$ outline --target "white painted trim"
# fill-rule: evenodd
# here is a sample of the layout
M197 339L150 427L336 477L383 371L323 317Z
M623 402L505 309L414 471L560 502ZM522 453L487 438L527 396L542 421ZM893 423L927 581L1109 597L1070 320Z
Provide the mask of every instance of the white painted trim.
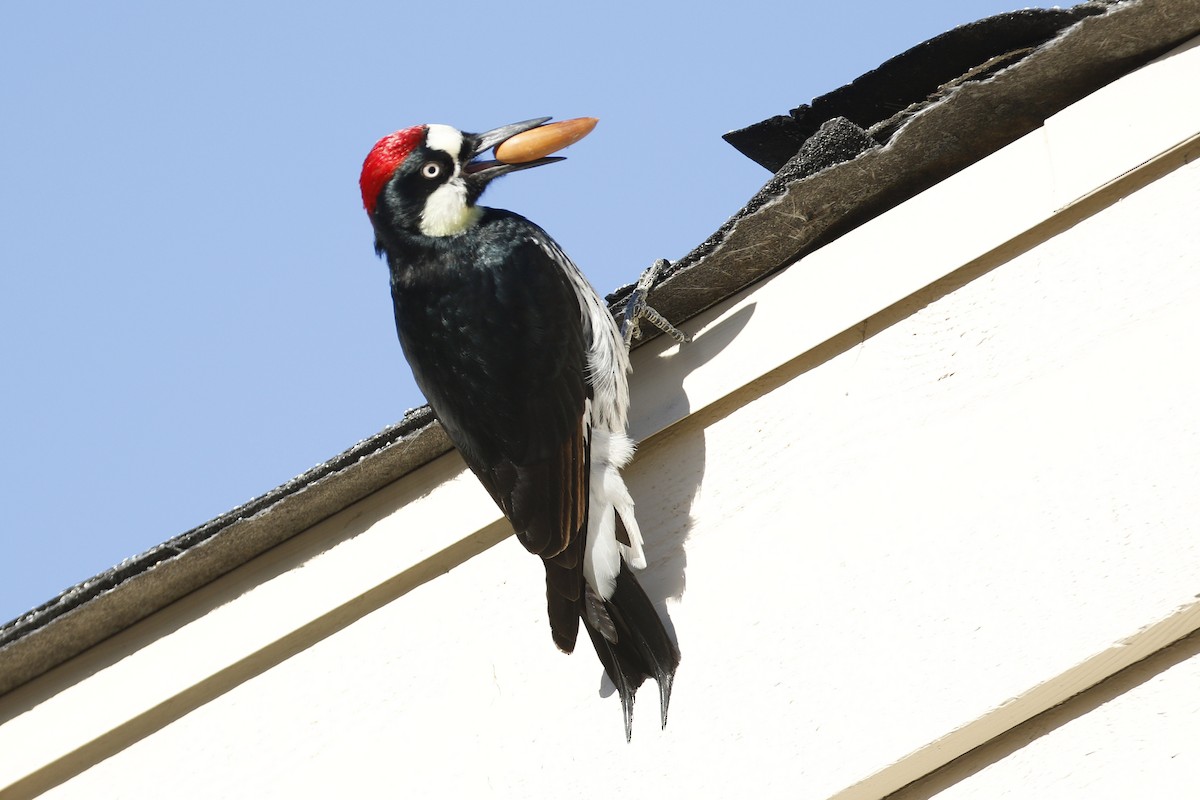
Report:
M1051 164L1052 204L1056 209L1065 207L1085 197L1097 187L1139 167L1196 135L1199 112L1194 82L1200 71L1200 38L1196 38L1114 83L1086 97L1046 121L1043 130L1053 157ZM1097 176L1111 176L1098 182Z
M1200 628L1200 602L1178 609L1175 613L1144 628L1136 633L1040 684L963 726L930 743L859 782L833 795L829 800L878 800L940 768L960 756L1091 687L1186 636Z
M29 712L0 725L0 790L67 757L143 715L152 715L162 706L218 674L266 656L303 627L336 613L356 618L369 611L368 595L404 579L404 573L432 560L445 548L458 544L464 530L476 537L498 521L495 506L456 454L449 454L254 560L188 598L188 603L211 601L212 608L196 618L181 618L179 628L141 642L140 632L150 626L154 631L177 612L178 603L0 699L0 715L6 706L18 706L45 681L54 681L58 671L78 669L81 658L104 663L115 653L120 660L99 668L85 680L69 683ZM314 540L330 542L329 549L314 555L308 552ZM397 587L395 594L402 594L411 587ZM496 539L509 534L498 527Z
M963 266L1003 248L1083 206L1107 203L1098 193L1122 180L1136 181L1200 151L1200 104L1165 100L1145 87L1161 82L1176 87L1200 84L1200 48L1185 47L1064 110L1040 129L805 258L802 262L694 319L686 326L697 340L681 350L664 337L634 352L632 434L644 440ZM169 713L170 704L218 675L245 672L321 622L328 628L362 616L381 602L464 560L463 543L474 540L478 549L505 535L498 512L456 455L444 457L250 563L187 600L212 605L203 616L184 616L173 606L1 699L0 714L29 705L0 728L0 790L71 760L145 717ZM1200 611L1194 605L1021 696L1016 716L993 712L904 759L906 769L930 770L966 747L1096 681L1200 625ZM1094 134L1097 116L1139 120L1139 127L1111 140ZM899 773L885 770L839 796L866 797L859 787L893 784ZM141 640L146 631L159 632L174 614L179 628ZM1092 137L1108 152L1082 155ZM309 553L315 542L328 542L327 550ZM42 700L39 694L47 685L59 689ZM71 679L92 669L85 681Z

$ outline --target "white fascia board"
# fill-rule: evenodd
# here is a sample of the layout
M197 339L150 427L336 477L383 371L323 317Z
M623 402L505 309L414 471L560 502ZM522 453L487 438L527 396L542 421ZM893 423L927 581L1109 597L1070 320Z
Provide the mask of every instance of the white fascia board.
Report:
M326 620L327 632L346 624L334 618L355 619L430 578L419 569L448 549L478 538L475 553L507 535L510 529L498 527L495 506L454 452L409 475L138 624L0 699L0 720L23 705L31 707L0 726L0 791L148 715L226 670L253 671L255 659L270 662L298 631ZM56 684L64 673L68 678L60 689L38 702L44 683ZM457 556L443 570L469 556ZM76 682L68 677L76 674L86 676Z
M1089 195L1105 182L1096 180L1107 173L1109 182L1161 156L1197 134L1200 98L1195 82L1200 75L1200 37L1189 41L1100 91L1086 97L1046 121L1043 131L1053 155L1050 165L1054 208L1063 208Z
M1079 694L1200 629L1200 602L1179 608L1173 613L1020 694L979 717L935 740L832 796L829 800L873 800L888 796L912 782L920 779L980 746L1004 734L1017 726Z
M693 319L685 326L696 341L681 349L664 336L635 351L631 431L637 440L648 438L973 261L1006 246L1129 174L1200 150L1200 104L1177 101L1200 82L1200 48L1186 45L1059 113L1041 128L804 258L801 262ZM0 699L0 792L80 756L107 736L135 736L140 721L222 673L248 670L294 646L297 635L318 639L503 537L508 530L490 499L454 454L443 457L68 663ZM1152 629L1179 638L1200 622L1192 612ZM1123 666L1126 660L1100 655L1087 680L1097 680ZM1139 121L1111 140L1100 134L1112 119ZM1064 685L1037 701L1053 704L1074 690ZM1160 641L1158 635L1137 639L1149 645ZM860 796L861 785L845 796Z
M698 315L682 327L696 339L683 349L664 336L633 352L631 434L642 441L969 263L998 250L1124 178L1160 160L1185 160L1200 138L1200 103L1183 101L1200 81L1200 39L1196 39L1061 111L1040 128L871 221L725 303ZM1119 119L1120 135L1109 137L1109 124ZM735 328L733 340L718 331L723 325Z

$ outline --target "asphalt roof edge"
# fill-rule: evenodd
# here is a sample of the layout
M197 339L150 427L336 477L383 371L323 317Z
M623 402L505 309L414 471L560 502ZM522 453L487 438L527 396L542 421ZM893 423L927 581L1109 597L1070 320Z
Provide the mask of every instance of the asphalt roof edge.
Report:
M0 627L0 696L160 609L452 449L451 444L427 405L407 412L402 420L282 485L222 515L125 561L71 588L47 602Z
M756 209L754 199L711 237L678 262L651 294L650 303L677 324L751 285L820 246L1039 126L1045 117L1200 33L1200 0L1124 0L1104 14L1082 20L1019 61L979 82L960 85L904 122L887 143L796 181L776 181ZM82 583L0 627L0 695L32 679L452 449L427 406L407 413L403 420L268 493ZM996 133L990 128L1000 101L1022 109L1021 124ZM609 295L611 304L619 305L628 287ZM965 131L982 136L946 137L945 131ZM1038 97L1050 86L1053 97Z

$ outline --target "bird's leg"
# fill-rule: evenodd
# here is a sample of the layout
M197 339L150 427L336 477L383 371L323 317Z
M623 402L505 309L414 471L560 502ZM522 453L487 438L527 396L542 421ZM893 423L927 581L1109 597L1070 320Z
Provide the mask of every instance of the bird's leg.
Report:
M648 305L646 299L661 270L671 263L665 259L658 259L642 273L625 306L622 330L625 346L629 349L633 339L641 337L640 324L643 319L655 326L681 344L691 342L691 336L679 330L654 309Z

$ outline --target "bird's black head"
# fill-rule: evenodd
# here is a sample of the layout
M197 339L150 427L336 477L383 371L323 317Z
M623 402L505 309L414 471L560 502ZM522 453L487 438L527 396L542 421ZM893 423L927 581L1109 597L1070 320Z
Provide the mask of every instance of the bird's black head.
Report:
M376 231L376 250L383 252L398 235L442 237L461 233L474 224L480 213L476 202L490 181L503 174L561 160L557 158L542 158L519 164L506 164L495 161L474 161L476 157L511 137L544 124L550 118L539 118L506 126L480 134L465 133L446 125L422 125L404 129L383 138L372 149L365 160L360 178L363 202Z

